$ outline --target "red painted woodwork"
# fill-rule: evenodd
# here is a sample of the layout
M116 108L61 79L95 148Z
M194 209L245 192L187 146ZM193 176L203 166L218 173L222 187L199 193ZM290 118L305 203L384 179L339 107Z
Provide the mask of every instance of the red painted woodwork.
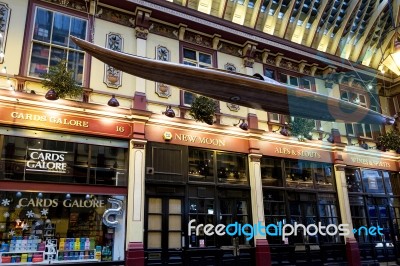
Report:
M144 250L143 243L141 242L131 242L128 244L128 248L126 254L126 258L125 265L128 266L144 266Z
M265 239L256 239L256 266L270 266L271 264L271 257L270 248L267 240Z

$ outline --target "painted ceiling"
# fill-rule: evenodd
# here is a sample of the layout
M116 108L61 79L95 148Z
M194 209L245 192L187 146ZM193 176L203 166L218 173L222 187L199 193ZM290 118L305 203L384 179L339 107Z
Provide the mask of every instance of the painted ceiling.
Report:
M389 1L385 0L164 0L192 9L278 37L308 47L337 56L349 61L349 63L355 62L376 69L382 70L382 60L393 51L394 41L396 31L394 30L398 24L398 19L400 0Z

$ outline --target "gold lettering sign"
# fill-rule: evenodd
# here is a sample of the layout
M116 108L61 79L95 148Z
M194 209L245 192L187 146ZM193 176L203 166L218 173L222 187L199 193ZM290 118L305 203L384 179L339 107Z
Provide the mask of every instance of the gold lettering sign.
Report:
M225 140L211 138L205 137L201 137L185 134L177 134L176 132L175 137L175 139L181 141L185 142L194 143L204 144L212 146L219 146L221 147L226 145L226 144Z
M71 119L56 117L51 116L49 117L45 115L40 115L27 113L17 112L11 112L11 117L14 119L27 120L41 122L47 122L55 124L59 124L77 127L89 128L89 122L87 121L79 120L75 119Z
M391 167L390 163L383 161L376 161L365 158L354 157L350 157L350 158L353 163L358 163L367 166L377 167L381 167L390 168Z
M279 154L283 154L288 155L299 157L314 158L321 158L321 156L318 152L314 151L300 150L296 150L292 148L284 147L276 147L275 149L275 153Z

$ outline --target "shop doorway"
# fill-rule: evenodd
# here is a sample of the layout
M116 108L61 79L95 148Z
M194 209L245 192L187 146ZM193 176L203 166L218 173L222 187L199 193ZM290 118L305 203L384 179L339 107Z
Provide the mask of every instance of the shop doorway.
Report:
M147 210L147 216L145 240L147 253L147 265L183 265L183 259L182 251L183 243L183 198L161 197L150 196L146 198Z
M391 231L391 226L390 207L386 198L374 197L367 197L367 207L370 226L377 226L379 225L382 229L382 235L370 236L370 243L375 247L376 257L379 261L388 261L395 260L395 237Z
M248 235L252 233L250 228L243 228L233 227L230 231L233 235L231 236L227 234L219 239L219 245L222 252L221 265L228 265L239 266L244 265L252 265L251 244L253 242L253 238ZM251 220L250 199L249 193L246 191L224 190L219 190L219 215L220 223L225 225L234 224L241 225L252 224Z

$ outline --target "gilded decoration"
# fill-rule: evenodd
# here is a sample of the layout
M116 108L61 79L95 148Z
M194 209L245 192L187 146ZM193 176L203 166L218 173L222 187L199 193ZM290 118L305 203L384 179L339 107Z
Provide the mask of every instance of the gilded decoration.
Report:
M148 35L149 31L149 30L142 27L137 27L136 26L135 31L136 38L147 40Z
M187 30L185 33L184 40L191 43L202 46L210 48L212 48L212 38L206 37L207 36L202 36L198 34L196 34Z
M305 67L303 71L303 73L309 76L311 76L311 69L307 67Z
M0 63L3 63L4 61L4 55L5 49L7 38L8 28L10 16L11 9L9 8L7 4L3 3L0 2L0 35L1 33L0 40L0 53L4 54L0 58Z
M262 53L263 52L259 52L257 50L254 54L254 58L255 62L259 63L263 63L262 56L263 58Z
M253 68L254 63L254 59L246 57L244 59L243 57L243 62L245 67Z
M125 26L129 27L133 27L134 25L134 20L132 15L125 14L121 12L104 7L100 7L96 15L97 15L98 18L111 22Z
M223 53L225 53L234 56L238 57L242 56L241 52L241 48L238 46L227 43L221 41L219 47L218 45L218 50Z
M78 11L82 11L86 12L87 11L89 7L89 3L86 2L88 1L78 0L46 0L44 1L48 2L66 7L77 10Z
M179 35L178 29L177 29L173 27L156 22L151 22L151 24L149 28L149 31L150 33L159 35L173 39L178 39L178 35Z
M286 60L282 59L280 63L280 67L284 68L288 70L299 72L299 68L297 64L292 63L291 61Z
M122 71L118 70L113 67L106 64L105 65L105 72L104 76L103 81L107 86L108 87L117 89L122 86ZM121 35L117 33L113 33L111 32L106 35L106 48L116 51L120 51L119 52L123 50L123 39Z
M171 96L171 89L169 85L162 83L156 83L155 93L160 97L165 98L167 98ZM156 48L156 59L162 61L170 61L170 53L169 49L163 46L159 45Z

